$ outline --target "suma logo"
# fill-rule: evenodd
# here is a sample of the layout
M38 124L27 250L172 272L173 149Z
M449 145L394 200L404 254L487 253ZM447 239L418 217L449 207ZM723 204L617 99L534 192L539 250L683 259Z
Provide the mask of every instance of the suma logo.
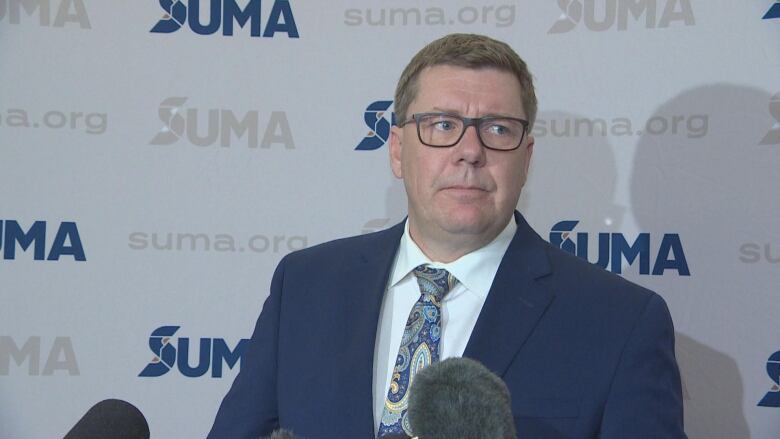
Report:
M8 376L11 372L11 360L20 368L26 361L27 365L27 376L50 376L59 370L65 371L71 376L78 376L80 373L72 343L71 338L66 336L58 336L54 338L49 348L42 351L41 336L32 336L26 339L20 346L9 336L0 336L0 376ZM40 365L43 352L47 352L46 360L41 371Z
M47 221L35 221L31 227L25 232L18 222L14 220L0 220L0 249L2 249L2 259L9 260L15 260L17 245L24 252L33 246L33 259L37 261L57 261L63 256L72 256L75 261L86 261L85 253L76 223L72 222L64 222L60 223L47 255L46 251Z
M680 276L691 276L680 238L678 234L664 234L655 256L652 271L650 270L651 254L651 237L649 233L640 233L631 245L622 233L599 233L597 259L594 264L618 274L622 274L622 264L624 259L630 267L639 258L639 274L646 275L663 275L666 270L676 270ZM572 232L580 221L569 220L556 223L552 228L550 234L550 243L555 246L589 261L589 234L582 232Z
M770 8L762 18L763 19L771 19L780 18L780 1L776 1Z
M149 339L149 346L154 355L151 361L140 373L138 377L158 377L167 373L176 366L182 375L193 378L203 376L211 369L211 376L215 378L222 378L223 360L227 365L231 370L240 360L246 347L248 339L241 339L234 349L230 349L224 339L218 338L200 338L199 347L198 362L196 366L190 366L189 362L190 338L178 338L175 346L171 337L179 330L180 326L163 326L154 330Z
M773 254L772 243L768 242L762 243L748 242L741 245L739 249L740 254L739 259L741 262L750 264L757 263L764 261L771 264L780 264L780 254Z
M364 121L369 130L366 136L357 146L354 150L361 150L366 151L380 149L389 139L391 126L396 125L395 112L387 112L394 101L389 100L384 101L376 101L370 104L366 109L364 113ZM390 116L389 121L386 116Z
M780 351L777 351L768 358L766 368L767 373L774 384L771 388L758 404L758 406L769 407L780 407Z
M177 142L180 138L184 138L194 145L204 147L212 146L218 143L222 147L226 148L231 146L233 138L242 139L245 135L248 148L257 148L268 149L273 144L280 144L286 149L294 149L295 145L286 112L282 111L272 111L266 123L262 138L258 137L261 123L259 112L255 110L248 111L241 117L237 116L234 112L228 109L215 109L201 110L197 108L182 108L189 98L185 97L170 97L163 100L159 106L158 113L160 119L164 125L149 143L153 145L170 145ZM199 116L203 111L207 111L205 131L201 125Z
M377 218L367 221L364 225L361 234L366 234L376 232L385 228L390 221L390 218Z
M775 120L776 122L774 126L765 136L760 142L759 145L775 145L780 144L780 92L779 92L770 98L769 107L769 112ZM780 6L780 3L776 4Z
M62 0L58 1L42 0L0 0L0 22L8 14L10 24L21 24L21 12L24 11L29 16L33 16L36 10L38 11L38 21L40 26L64 27L66 23L71 23L78 24L81 29L91 29L90 21L83 0Z
M177 31L187 23L192 31L200 35L211 35L216 33L221 29L224 36L232 36L234 31L234 22L243 28L249 22L250 33L251 37L274 37L276 33L286 33L289 38L300 38L289 0L274 0L263 30L261 34L261 0L249 0L243 8L237 4L236 0L211 0L207 2L209 9L208 15L201 13L201 0L185 2L178 0L159 0L160 6L165 12L162 18L149 32L156 33L172 33ZM203 14L208 18L208 22L202 24Z
M548 34L566 33L576 28L581 21L589 31L605 31L617 26L617 31L626 31L629 26L629 17L635 22L645 21L642 25L647 29L666 28L673 22L681 22L687 26L696 24L690 0L558 0L558 5L561 10L562 14L548 31Z

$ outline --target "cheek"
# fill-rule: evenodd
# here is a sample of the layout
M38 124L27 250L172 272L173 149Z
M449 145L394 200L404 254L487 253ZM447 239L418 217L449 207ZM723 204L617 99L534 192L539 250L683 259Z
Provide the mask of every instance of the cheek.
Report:
M403 164L403 171L404 175L403 179L407 197L414 199L412 201L422 205L426 204L425 200L426 186L424 179L425 171L419 167L419 164L410 160L406 160Z
M413 186L415 192L424 194L430 191L436 178L441 173L437 166L437 161L418 153L416 154L411 154L404 163L404 174L408 181Z
M524 163L523 165L522 163L521 167L517 173L516 180L520 186L524 186L525 183L527 178L527 170Z
M421 168L419 166L413 167L412 174L412 178L411 182L413 186L413 190L417 197L423 201L431 196L431 178L427 170Z
M406 159L402 163L403 178L407 188L411 186L413 187L417 178L417 171L413 165L412 160Z
M500 196L508 202L515 202L515 198L519 197L521 190L525 183L526 178L525 163L517 162L511 167L504 168L499 175L494 174L496 177L496 183L502 196Z

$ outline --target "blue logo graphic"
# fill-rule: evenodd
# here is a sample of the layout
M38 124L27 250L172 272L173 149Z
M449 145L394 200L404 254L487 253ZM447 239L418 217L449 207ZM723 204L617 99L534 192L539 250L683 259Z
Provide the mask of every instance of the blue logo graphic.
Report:
M249 21L250 33L251 37L274 37L276 33L286 33L289 38L300 38L289 0L274 0L272 7L265 25L265 28L261 35L261 0L249 0L243 9L233 0L209 0L209 6L208 23L203 24L201 20L200 1L185 2L180 0L159 0L159 4L165 12L162 18L149 32L156 33L172 33L178 30L188 22L191 30L199 35L212 35L222 28L222 34L226 36L233 35L234 22L243 28Z
M138 377L159 377L169 372L178 363L178 370L185 376L193 378L203 376L211 367L211 376L215 378L222 377L223 360L231 370L241 358L245 350L248 339L241 339L234 349L230 349L224 339L200 338L199 346L198 364L194 367L189 365L188 361L190 342L190 338L177 338L178 349L172 342L172 337L178 330L180 326L162 326L153 331L149 339L149 346L154 355L151 361L140 373Z
M775 383L770 390L762 399L758 404L758 406L769 407L780 407L780 350L771 355L767 361L766 371L771 380Z
M46 257L46 247L47 221L35 221L26 233L16 220L0 220L0 249L2 249L2 258L6 260L15 260L17 245L24 252L33 246L33 259L37 261L57 261L63 256L72 256L75 261L86 261L85 253L76 223L72 222L63 222L59 224L55 237Z
M655 258L652 270L650 270L651 254L650 244L651 238L650 233L640 233L630 245L623 233L598 233L598 256L595 264L605 269L609 268L614 273L621 274L623 259L630 266L639 258L639 274L646 275L663 275L666 270L676 270L680 276L691 276L680 239L679 234L664 234ZM551 244L568 252L589 261L588 254L589 234L582 232L572 232L580 221L572 220L557 222L552 228L549 237Z
M364 114L364 118L366 125L370 130L366 136L357 146L355 150L369 151L381 148L389 139L391 126L396 125L395 113L391 112L389 121L385 116L388 109L392 105L393 101L375 101L367 107Z
M762 18L763 19L771 19L780 18L780 1L779 1L775 3L774 3Z

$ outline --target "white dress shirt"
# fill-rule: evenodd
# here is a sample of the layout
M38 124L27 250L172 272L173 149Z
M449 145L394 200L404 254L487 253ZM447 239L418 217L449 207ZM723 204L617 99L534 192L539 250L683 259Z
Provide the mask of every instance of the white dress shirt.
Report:
M421 294L413 271L418 265L427 264L436 268L444 268L459 281L442 301L441 337L439 346L440 360L462 356L502 259L516 231L515 217L511 217L506 227L492 242L450 263L433 262L424 254L410 236L408 220L393 264L381 308L375 347L373 392L375 404L374 417L376 434L380 423L386 397L404 329L410 311Z

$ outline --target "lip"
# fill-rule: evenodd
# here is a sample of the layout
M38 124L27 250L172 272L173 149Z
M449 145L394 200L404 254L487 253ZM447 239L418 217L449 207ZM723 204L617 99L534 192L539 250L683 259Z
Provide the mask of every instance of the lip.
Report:
M449 186L442 189L442 193L454 198L464 200L476 199L484 197L487 193L487 191L479 187L469 186Z
M485 189L481 188L482 187L470 186L455 185L453 186L448 186L443 189L446 190L453 190L472 191L480 191L485 192Z

